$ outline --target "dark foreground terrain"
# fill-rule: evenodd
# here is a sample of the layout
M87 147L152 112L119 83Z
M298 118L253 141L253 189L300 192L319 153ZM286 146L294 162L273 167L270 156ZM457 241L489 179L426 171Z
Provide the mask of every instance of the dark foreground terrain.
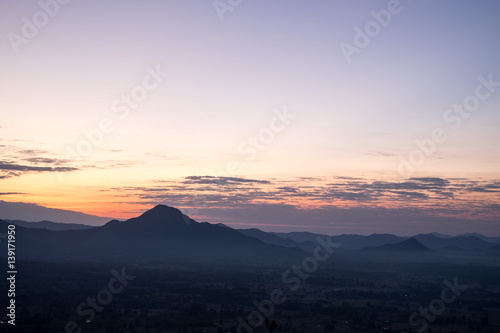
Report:
M21 261L17 263L16 300L16 327L7 323L6 310L1 314L0 332L253 332L266 332L265 324L261 324L265 316L278 323L276 332L500 332L500 268L485 264L384 262L350 257L335 252L329 260L318 263L317 267L305 261L297 263L297 267L225 265L206 264L169 266L87 262L73 263L34 261ZM0 286L3 294L9 287L4 278ZM7 303L3 301L2 308L6 309Z

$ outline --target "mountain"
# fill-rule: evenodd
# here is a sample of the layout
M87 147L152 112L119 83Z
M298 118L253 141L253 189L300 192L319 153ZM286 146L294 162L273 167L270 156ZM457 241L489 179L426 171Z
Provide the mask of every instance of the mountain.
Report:
M486 250L496 244L496 239L492 237L486 237L479 234L470 235L452 236L444 235L436 233L420 234L413 237L425 246L433 250L449 250L455 248L455 250L463 250L467 251ZM341 244L341 249L346 250L356 250L363 249L367 247L376 247L388 244L395 244L411 238L409 237L403 237L390 234L373 234L366 236L351 234L344 234L330 237L333 242ZM292 232L290 233L274 233L274 235L296 241L313 240L320 235L304 232ZM487 238L490 242L486 241Z
M411 238L400 243L392 244L388 244L380 246L373 246L367 247L363 249L364 251L379 252L387 252L396 254L399 253L429 253L433 252L433 251L421 243L415 238Z
M431 234L437 237L444 238L449 238L453 237L453 236L442 234L436 232L432 232Z
M65 260L135 261L140 262L168 262L183 263L187 262L210 263L260 263L285 262L302 258L305 254L302 250L271 245L244 235L236 230L208 223L199 223L182 214L177 208L159 205L139 216L125 221L112 220L103 226L84 230L53 231L42 229L31 229L18 226L16 230L16 256L20 259ZM7 222L1 220L0 229L6 231Z
M294 241L288 238L282 238L272 233L268 233L255 228L249 229L235 229L245 235L254 238L258 239L264 242L264 243L287 247L295 248L299 248L305 251L309 252L313 251L317 244L316 242L306 241L302 242Z
M379 246L389 244L393 244L401 242L407 238L397 236L392 234L374 234L366 236L361 235L347 234L343 234L345 235L333 236L331 238L335 243L340 243L342 248L348 250L357 250L362 249L366 247L373 246Z
M28 221L40 221L44 220L49 221L65 223L77 223L95 226L99 226L111 220L111 218L97 216L68 210L48 208L31 203L9 202L0 200L0 219L7 220L5 219Z
M486 252L491 255L500 256L500 245L496 245L492 247L487 250Z
M390 234L374 234L367 236L352 234L341 234L343 235L330 236L331 240L336 243L341 244L341 249L346 250L358 250L370 246L381 246L381 245L397 243L407 239L406 237L401 237ZM325 238L325 235L317 234L306 232L291 232L289 233L273 233L276 235L283 238L287 238L298 242L309 241L316 242L317 237Z
M500 237L488 237L478 233L464 233L466 234L457 235L460 236L466 237L468 236L472 236L480 239L486 242L493 243L500 243Z
M485 250L489 248L495 244L486 242L474 236L459 236L448 238L443 238L437 237L432 234L420 234L413 237L417 238L416 239L424 245L434 250L439 250L445 248L451 247L455 247L464 250L472 251L473 250Z
M456 246L446 246L441 248L440 247L440 251L457 252L462 252L466 251Z
M307 242L305 241L315 242L318 237L324 238L326 236L323 234L319 234L308 232L291 232L285 233L275 232L270 233L273 234L281 238L290 239L296 242Z
M32 222L23 221L19 220L11 220L5 219L6 222L27 228L44 229L57 231L66 230L80 230L93 228L93 226L82 224L64 223L60 223L48 221Z

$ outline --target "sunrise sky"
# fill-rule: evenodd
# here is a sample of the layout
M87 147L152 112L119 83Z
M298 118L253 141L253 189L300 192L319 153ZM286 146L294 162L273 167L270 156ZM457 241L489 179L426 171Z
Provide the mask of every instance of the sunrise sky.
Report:
M159 203L176 206L199 221L222 222L235 227L258 227L264 230L305 230L332 234L386 232L404 235L435 231L447 234L475 232L500 236L500 1L292 1L288 0L196 1L0 1L0 64L0 200L31 203L108 217L129 218Z

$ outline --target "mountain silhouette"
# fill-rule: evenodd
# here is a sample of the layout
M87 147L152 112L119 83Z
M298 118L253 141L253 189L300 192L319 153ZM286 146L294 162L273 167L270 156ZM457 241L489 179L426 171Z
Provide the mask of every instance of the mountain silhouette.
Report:
M303 250L267 244L257 239L246 236L236 230L204 222L199 223L183 214L179 209L163 205L159 205L139 216L125 221L112 220L103 226L85 230L52 231L41 229L30 229L16 226L17 257L21 259L68 260L108 260L150 262L201 262L205 263L224 262L252 263L296 260L304 255ZM0 220L0 228L5 231L8 223Z
M399 243L393 244L388 244L380 246L375 246L377 247L372 246L362 249L366 251L379 252L403 253L430 253L434 251L424 245L414 238L409 239Z
M354 234L343 234L341 235L331 236L330 238L333 242L342 244L342 250L357 250L372 246L381 246L381 245L398 243L408 238L402 237L391 234L372 234L367 236ZM315 242L318 237L325 237L325 235L306 232L290 232L288 233L273 233L273 234L282 238L290 239L296 242L302 242L309 241Z
M94 227L90 225L71 223L64 223L48 221L30 222L19 220L11 220L5 219L6 222L27 228L45 229L50 230L76 230L89 229Z
M258 239L268 244L279 245L279 246L297 248L301 249L307 252L312 252L317 245L317 243L312 241L307 241L301 242L295 241L289 238L282 238L272 233L265 232L259 229L255 228L249 229L236 229L241 233L247 236ZM324 234L322 237L325 238Z
M487 242L475 236L458 236L446 238L437 237L433 234L421 234L414 236L418 241L427 247L434 250L439 250L450 247L456 247L463 250L484 250L492 246L493 244Z
M85 224L93 226L102 226L105 222L110 220L110 218L92 215L74 211L61 209L50 208L31 203L15 202L11 202L0 200L0 219L5 220L37 221L44 220L56 222L73 223Z
M237 230L224 225L195 221L176 208L163 205L158 205L136 217L124 221L112 220L102 226L79 230L55 230L39 229L37 223L26 222L26 226L37 225L27 228L20 224L16 226L16 255L17 259L60 261L113 261L139 263L242 263L251 265L260 264L285 264L299 262L317 246L314 240L319 237L325 239L326 235L300 232L290 233L267 233L257 229ZM342 244L342 249L338 251L349 258L354 258L358 249L362 249L359 254L362 258L372 252L376 256L387 257L386 253L395 254L402 254L406 257L428 253L434 257L444 250L447 255L467 253L497 256L500 250L496 245L473 236L439 237L433 234L423 234L410 238L397 236L390 234L373 234L368 236L354 235L331 236L329 241ZM40 222L40 226L45 225L55 228L67 229L68 225ZM6 234L8 222L0 220L0 234ZM1 258L6 253L0 253Z

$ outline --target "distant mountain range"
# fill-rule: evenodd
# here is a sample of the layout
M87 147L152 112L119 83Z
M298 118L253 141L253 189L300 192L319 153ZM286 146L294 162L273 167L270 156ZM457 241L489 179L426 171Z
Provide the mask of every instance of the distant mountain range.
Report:
M329 236L307 232L271 233L256 229L234 229L222 224L199 223L185 215L178 209L163 205L159 205L139 216L125 221L112 220L102 226L93 226L81 224L59 223L49 221L29 222L18 220L0 220L0 230L6 230L8 223L15 224L18 236L17 253L19 259L68 260L130 260L142 262L243 262L251 264L298 260L311 253L318 246L317 239L330 237L330 242L341 244L339 252L411 254L445 254L458 255L468 253L476 253L496 256L500 254L500 245L495 238L477 234L456 236L433 234L420 234L413 237L403 237L390 234L350 235Z
M393 253L429 253L434 251L424 245L415 238L411 238L400 243L392 244L387 244L379 246L370 246L363 249L363 251L371 251Z
M48 221L64 223L76 223L97 226L102 225L112 219L108 217L102 217L69 210L57 209L44 207L33 203L11 202L0 200L0 219L7 220L5 219L28 221L39 221L43 220Z
M467 237L470 236L478 238L487 242L494 243L499 243L500 245L500 237L488 237L478 233L467 233L465 234L458 235L461 236Z
M40 229L44 229L56 231L69 230L81 230L93 228L93 226L83 224L67 223L53 222L49 221L31 222L24 221L18 220L11 220L7 219L3 221L23 227L28 228Z
M483 236L479 239L478 236L457 236L437 235L434 233L430 234L421 234L411 237L404 237L391 234L374 234L366 236L361 235L349 234L345 235L331 236L332 241L343 245L340 247L345 250L360 250L369 247L373 247L382 246L388 244L397 244L409 239L414 238L423 245L433 250L441 250L445 248L453 246L463 250L483 250L491 248L495 244L500 243L500 238L487 237ZM306 232L292 232L290 233L273 233L274 235L299 242L310 241L322 235ZM489 239L490 241L482 240Z
M420 234L415 236L416 239L424 245L432 249L437 250L441 250L447 247L456 247L465 250L484 250L490 248L494 243L489 243L474 236L458 236L454 237L444 238L437 237L431 234Z
M306 254L298 248L284 247L268 244L232 229L208 223L199 223L182 214L178 209L162 205L158 205L140 216L124 221L113 220L100 227L81 230L70 230L58 231L17 226L16 254L18 259L67 260L108 260L150 262L206 262L271 263L275 261L283 262L297 260ZM0 229L6 232L8 222L0 220Z
M253 228L251 229L235 229L245 235L254 238L258 239L266 243L286 247L296 247L308 252L313 251L317 245L316 241L317 237L326 237L326 235L321 235L317 234L316 238L313 240L299 241L295 241L289 238L283 238L276 235L272 233L268 233L260 230L260 229Z

